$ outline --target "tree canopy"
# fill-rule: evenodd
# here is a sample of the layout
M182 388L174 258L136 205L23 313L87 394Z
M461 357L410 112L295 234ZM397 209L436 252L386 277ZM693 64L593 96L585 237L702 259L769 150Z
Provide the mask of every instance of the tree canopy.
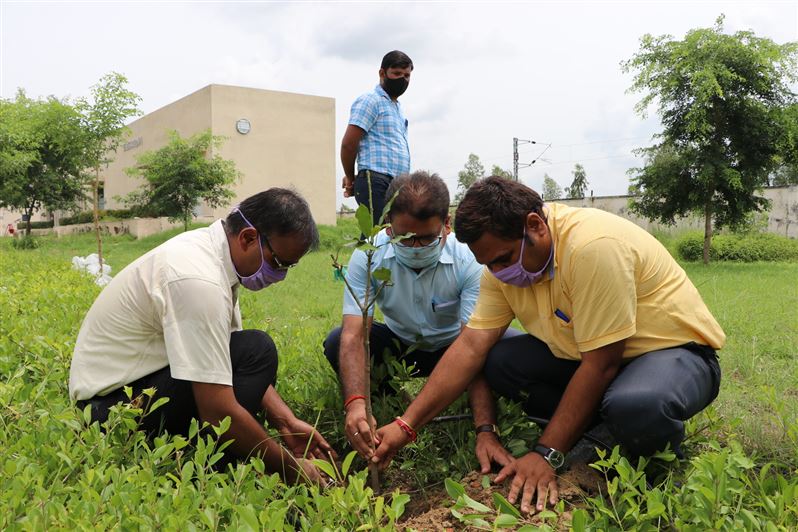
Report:
M588 182L586 172L583 166L577 163L574 167L573 173L573 179L570 186L566 187L565 192L568 199L579 199L585 197L587 190Z
M164 213L174 220L182 220L186 231L192 218L195 207L202 201L212 208L228 205L234 194L230 187L240 176L233 161L212 154L213 149L219 149L225 137L213 136L208 129L189 138L182 138L175 130L169 133L170 141L160 149L144 153L137 158L137 166L127 169L128 175L144 177L145 183L141 189L128 195L126 201L131 204L146 207L154 211Z
M79 113L67 102L52 97L45 99L32 99L27 97L23 91L19 91L14 100L0 100L0 206L24 212L28 219L27 233L30 234L30 218L33 213L43 208L49 211L74 208L85 196L86 177L82 173L85 161L85 133L81 126Z
M542 196L544 200L549 201L562 198L563 196L563 192L561 188L557 182L547 174L544 174L543 187Z
M642 36L638 53L622 64L623 71L635 73L631 91L645 93L635 110L644 115L651 104L655 104L663 126L655 144L638 152L644 156L645 166L631 170L632 190L640 198L632 202L632 208L650 219L668 223L691 213L701 212L705 219L704 261L707 262L713 227L735 226L744 223L748 214L766 208L769 202L755 193L768 183L768 177L779 163L779 157L794 157L796 133L794 113L795 97L789 86L797 77L798 43L777 44L750 31L724 34L722 15L713 27L690 30L682 40L675 40L670 36Z

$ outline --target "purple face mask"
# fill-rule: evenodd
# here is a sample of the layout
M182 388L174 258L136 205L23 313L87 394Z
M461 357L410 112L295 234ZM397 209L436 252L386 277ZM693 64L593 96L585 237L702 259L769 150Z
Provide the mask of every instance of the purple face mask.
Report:
M235 267L235 263L233 265L242 285L246 288L253 291L257 291L267 287L270 285L284 280L287 274L287 270L278 270L272 267L265 259L263 255L263 249L260 245L262 262L260 268L253 274L249 276L242 276ZM234 212L238 212L242 219L246 222L248 226L254 229L254 227L247 219L239 209L235 207Z
M522 262L526 238L526 233L524 233L519 258L515 264L496 272L490 271L497 279L504 283L523 288L528 287L537 282L548 268L553 256L553 245L552 243L550 255L546 263L542 269L536 272L529 272L524 269Z

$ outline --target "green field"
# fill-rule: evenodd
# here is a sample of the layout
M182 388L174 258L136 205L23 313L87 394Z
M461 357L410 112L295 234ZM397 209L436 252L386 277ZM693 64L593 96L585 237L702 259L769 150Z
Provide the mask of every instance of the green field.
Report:
M135 412L121 408L105 434L87 424L66 398L70 357L81 321L100 289L89 278L71 269L70 257L95 251L91 235L59 239L42 238L36 250L14 250L7 239L0 240L0 441L0 529L151 528L183 529L252 528L352 529L393 528L409 497L396 496L396 487L409 494L410 503L441 492L444 478L460 479L476 466L470 421L436 425L423 429L418 442L401 453L388 472L380 498L365 488L362 472L326 492L312 486L285 486L275 477L261 474L262 464L257 459L228 473L213 472L214 440L187 442L181 438L164 438L148 443L135 429ZM666 528L711 529L796 529L798 525L798 305L798 263L720 263L707 266L690 262L685 268L728 335L728 344L720 353L724 380L715 405L690 423L687 446L691 461L655 469L615 459L606 465L611 481L603 498L585 499L578 510L560 505L569 517L547 517L543 526L563 527L572 517L574 529ZM354 227L348 223L342 228L322 228L323 250L307 256L285 281L260 293L244 293L240 300L245 327L267 330L280 350L279 391L296 413L317 426L343 457L346 453L341 407L335 376L322 355L321 343L328 331L339 323L342 284L333 280L330 253ZM172 236L174 232L136 241L127 236L105 237L105 258L115 273L138 256ZM510 447L521 453L533 442L535 428L520 422L517 408L504 404L501 424ZM401 406L395 398L376 408L380 422L391 418ZM461 400L449 413L468 412ZM364 464L354 461L353 469L360 472ZM419 383L407 383L412 392ZM516 517L515 526L527 521Z

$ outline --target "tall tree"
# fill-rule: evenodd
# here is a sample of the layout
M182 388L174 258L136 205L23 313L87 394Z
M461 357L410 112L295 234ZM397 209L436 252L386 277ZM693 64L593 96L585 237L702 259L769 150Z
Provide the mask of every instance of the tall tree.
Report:
M138 104L142 98L127 89L127 78L120 73L112 72L102 77L91 89L91 98L78 100L76 107L81 114L85 137L86 166L94 173L93 192L93 201L94 221L100 267L102 272L102 241L99 223L99 193L101 178L101 170L110 163L120 144L130 132L124 125L128 119L139 114Z
M513 175L511 171L503 169L498 165L493 165L491 169L490 176L496 176L501 177L505 179L512 179Z
M82 173L84 136L78 112L67 102L51 97L45 100L28 98L23 91L18 91L15 100L0 100L0 207L22 211L27 219L26 235L30 234L31 226L30 219L35 212L43 208L49 211L75 208L77 201L83 199L86 181Z
M485 171L484 167L476 154L470 153L464 167L465 168L458 173L458 191L453 202L457 203L461 200L470 186L485 175Z
M584 198L587 191L588 182L585 170L582 165L577 163L574 167L573 173L573 179L571 185L565 189L567 198L574 199Z
M234 196L230 186L240 178L240 174L236 168L234 162L213 154L214 149L218 149L224 141L224 137L212 135L209 129L186 139L182 138L175 130L169 133L170 141L160 149L144 153L137 158L137 166L127 169L128 175L144 177L145 183L141 189L128 195L126 202L170 215L171 220L182 220L186 231L192 218L195 207L202 201L212 208L227 205Z
M549 201L562 198L563 192L561 188L557 182L547 174L544 174L543 187L543 200Z
M638 152L644 156L645 166L631 170L633 190L641 197L632 202L632 208L650 219L672 224L676 218L697 212L703 214L705 223L704 262L708 262L713 228L734 227L745 222L747 214L760 211L768 206L767 200L755 194L767 183L778 157L795 138L787 114L796 99L789 86L798 79L798 43L776 44L771 39L757 37L749 31L724 34L722 15L713 27L690 30L683 40L675 40L670 36L642 36L639 52L622 64L622 69L635 75L630 91L646 93L635 109L644 116L649 105L656 102L664 130L656 137L660 142Z

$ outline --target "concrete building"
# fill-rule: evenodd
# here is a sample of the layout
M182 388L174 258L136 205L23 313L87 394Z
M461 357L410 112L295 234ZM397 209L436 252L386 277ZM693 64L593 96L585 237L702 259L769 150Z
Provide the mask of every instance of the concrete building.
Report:
M128 176L124 170L135 165L137 156L147 151L155 150L167 144L169 130L175 130L184 138L208 129L214 134L226 137L225 143L214 153L234 161L243 178L234 187L235 197L229 206L213 210L201 204L195 214L205 217L222 217L235 204L251 195L271 187L293 187L307 200L317 224L336 224L335 102L333 98L223 85L210 85L146 115L129 124L130 135L114 156L114 160L102 174L104 185L101 208L114 209L125 208L120 198L141 186L141 179ZM21 217L19 213L0 210L1 234L5 234L7 225L17 223ZM49 214L40 212L33 215L34 221L51 219Z
M140 118L129 125L132 134L119 149L114 160L104 173L104 200L107 209L125 208L118 198L140 187L141 181L126 174L125 169L135 165L137 156L147 151L156 150L167 143L169 130L176 130L183 138L209 129L213 134L226 137L224 144L214 153L234 161L243 178L235 187L235 198L230 206L213 210L204 205L199 207L197 215L219 217L227 213L232 205L249 196L271 187L293 187L307 199L317 224L335 224L336 209L335 126L335 102L332 98L222 85L210 85Z

